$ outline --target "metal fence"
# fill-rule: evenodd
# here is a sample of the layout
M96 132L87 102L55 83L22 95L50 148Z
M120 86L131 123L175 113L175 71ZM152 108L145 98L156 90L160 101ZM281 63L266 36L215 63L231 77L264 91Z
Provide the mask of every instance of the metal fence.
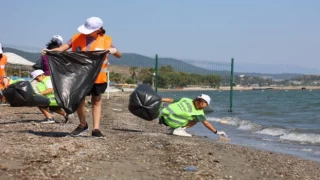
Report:
M119 59L109 56L108 74L109 84L106 94L107 98L120 97L127 100L132 91L140 84L147 84L155 89L161 97L167 97L176 98L185 97L194 98L202 93L210 95L212 99L212 108L216 111L232 111L232 93L233 75L233 60L225 63L209 61L189 60L177 58L169 58L158 55L150 57L132 53L123 53L123 56ZM34 63L41 57L41 48L27 47L17 45L3 44L4 49L4 53L8 53L15 54L14 59L7 60L14 63L10 65L11 69L7 73L8 76L19 76L23 78L28 78L31 66L25 65L21 65L23 61L28 61ZM26 69L26 73L21 73L21 69ZM19 68L14 69L14 67L21 67Z

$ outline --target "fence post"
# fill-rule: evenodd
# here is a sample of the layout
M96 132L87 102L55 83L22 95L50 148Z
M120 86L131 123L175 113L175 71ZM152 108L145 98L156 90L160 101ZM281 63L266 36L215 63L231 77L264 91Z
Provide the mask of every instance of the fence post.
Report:
M232 103L233 97L233 93L234 77L234 58L232 58L231 61L231 71L230 86L230 108L228 112L232 112L232 107L233 103L232 105L233 101Z
M158 90L158 56L156 53L155 60L155 72L154 77L155 75L154 79L155 77L155 92L159 91Z
M109 76L110 78L109 74L110 76L109 71L107 71L107 79L108 77L107 82L107 99L111 98L110 97L110 79Z

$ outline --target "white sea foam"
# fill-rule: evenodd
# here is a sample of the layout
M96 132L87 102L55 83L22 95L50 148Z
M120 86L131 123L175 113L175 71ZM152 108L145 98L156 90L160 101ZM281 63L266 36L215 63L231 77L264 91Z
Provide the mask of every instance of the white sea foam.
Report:
M308 134L292 133L287 133L289 134L285 134L281 136L280 135L280 139L286 140L299 142L303 143L304 142L316 144L314 143L320 143L320 135L316 134Z
M287 131L286 129L278 128L268 128L255 132L258 134L262 134L274 136L277 136L285 134Z

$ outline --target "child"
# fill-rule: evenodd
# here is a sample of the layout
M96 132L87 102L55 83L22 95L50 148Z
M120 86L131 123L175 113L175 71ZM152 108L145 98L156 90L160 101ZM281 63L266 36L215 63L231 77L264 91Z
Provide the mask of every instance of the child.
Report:
M204 113L204 109L209 106L211 99L207 94L201 94L194 99L186 98L182 98L178 100L175 100L171 98L162 98L162 102L167 102L172 103L167 107L163 108L160 113L159 123L171 127L170 134L181 136L191 137L193 136L184 130L193 126L198 122L202 122L204 126L205 126L214 133L223 136L227 136L225 132L221 131L217 131L211 124L211 123L206 120Z
M40 111L44 114L46 118L42 123L54 123L56 122L49 111L49 110L57 113L61 115L65 118L65 122L66 124L69 120L69 118L65 111L60 107L58 106L54 95L53 88L50 76L47 76L45 75L43 70L36 70L31 73L33 80L36 80L37 82L36 87L40 94L45 96L49 98L50 99L50 103L48 107L39 107Z

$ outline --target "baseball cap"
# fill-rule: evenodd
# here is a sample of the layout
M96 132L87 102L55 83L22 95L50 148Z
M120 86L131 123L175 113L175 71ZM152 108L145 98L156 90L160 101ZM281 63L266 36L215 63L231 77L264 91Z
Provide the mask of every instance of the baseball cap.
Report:
M209 106L210 106L210 102L211 100L210 96L209 96L205 94L200 94L202 95L197 96L197 99L202 99L206 101L208 105Z
M52 38L52 40L57 41L55 42L59 42L57 43L61 45L63 44L63 40L62 36L58 35L54 35Z
M86 35L90 34L95 31L99 30L103 25L103 21L98 17L91 17L87 19L86 19L85 23L82 25L78 27L78 31L81 33Z
M0 54L4 53L3 52L1 42L0 45Z
M31 75L33 79L32 80L32 81L38 76L45 73L44 72L43 70L36 70L32 72L31 71Z

